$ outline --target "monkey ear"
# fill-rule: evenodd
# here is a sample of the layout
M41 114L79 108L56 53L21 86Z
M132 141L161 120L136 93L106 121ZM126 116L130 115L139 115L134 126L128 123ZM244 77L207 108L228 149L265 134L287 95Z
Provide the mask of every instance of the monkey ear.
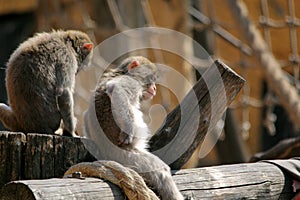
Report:
M82 47L84 47L82 48L90 51L91 49L92 51L93 45L92 43L84 43Z
M129 64L127 68L128 68L128 71L130 71L130 70L135 68L139 66L139 62L135 60L133 61Z

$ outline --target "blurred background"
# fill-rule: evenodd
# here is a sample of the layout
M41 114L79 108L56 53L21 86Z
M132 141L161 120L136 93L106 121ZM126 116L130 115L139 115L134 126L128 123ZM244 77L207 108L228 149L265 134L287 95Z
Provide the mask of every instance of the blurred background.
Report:
M229 163L247 162L253 154L269 149L283 139L299 136L299 121L296 116L299 97L295 97L294 105L285 105L289 100L289 95L277 95L281 92L285 94L292 90L299 94L299 52L298 47L300 43L298 39L300 23L300 1L294 0L244 0L249 18L259 31L270 51L280 66L280 72L289 84L285 89L276 93L269 87L273 84L282 84L278 82L266 81L269 77L274 77L272 70L266 71L265 67L253 50L251 39L245 37L242 27L237 21L232 9L225 0L77 0L0 0L0 102L7 102L5 86L5 65L10 55L20 43L37 32L50 31L54 29L75 29L84 31L91 37L94 43L98 44L117 33L134 28L153 26L168 28L186 34L202 45L211 57L221 60L246 79L247 83L226 113L225 127L220 137L211 132L210 136L219 138L218 142L206 157L199 159L197 151L186 167L206 166ZM180 72L192 86L199 77L195 69L204 70L207 65L196 58L198 52L194 52L192 44L178 44L178 48L182 48L186 53L195 57L195 63L188 63L178 56L167 52L147 50L138 53L150 58L154 62L165 63ZM190 89L189 84L185 85L175 80L170 79L170 84L183 89L181 94L174 94L166 88L161 86L154 103L160 104L162 109L154 109L151 115L151 124L153 132L161 125L165 116L179 103L178 99L182 98ZM81 113L86 109L89 98L98 78L95 74L98 69L91 68L77 77L75 98L76 104L75 111L79 121L78 128L80 133L82 124L81 119ZM124 41L120 41L120 45L129 45ZM4 130L3 125L0 130Z

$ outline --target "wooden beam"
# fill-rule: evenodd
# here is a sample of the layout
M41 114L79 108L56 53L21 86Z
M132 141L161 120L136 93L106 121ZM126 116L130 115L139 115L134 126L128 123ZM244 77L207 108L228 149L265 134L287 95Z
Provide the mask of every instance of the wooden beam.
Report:
M282 171L274 164L260 162L262 163L239 164L200 168L190 169L184 169L176 172L173 177L178 187L185 196L189 196L195 199L291 199L295 194L292 190L292 180L290 176ZM121 190L116 186L108 182L95 178L87 178L81 179L71 178L61 179L53 178L55 179L16 181L6 184L2 189L0 195L0 200L43 199L43 200L52 199L114 199L116 200L125 198Z
M187 161L191 156L195 150L203 141L206 135L216 124L221 118L226 110L228 105L231 103L242 87L243 87L245 80L223 63L217 60L212 65L203 75L179 105L170 113L168 115L164 124L151 139L150 144L150 150L164 161L169 164L172 169L180 169ZM171 156L167 153L173 154L182 151L182 148L186 148L171 164L169 160ZM164 150L157 153L162 147Z

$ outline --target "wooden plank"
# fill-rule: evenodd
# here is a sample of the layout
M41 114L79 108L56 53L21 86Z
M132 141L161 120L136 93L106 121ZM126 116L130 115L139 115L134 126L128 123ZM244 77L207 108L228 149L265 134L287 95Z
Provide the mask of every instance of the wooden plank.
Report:
M240 164L190 169L184 169L176 172L173 177L178 187L185 196L189 196L195 199L291 199L295 194L292 190L292 180L290 176L282 172L279 168L272 164L266 163L251 163L249 164ZM0 200L16 200L24 198L17 198L20 193L25 194L28 199L117 199L124 199L123 193L119 188L100 179L93 178L77 179L72 177L67 179L51 179L39 180L17 181L7 184L2 188Z
M9 181L17 180L21 179L22 173L22 149L26 140L26 136L22 133L17 132L13 134L9 132L4 131L0 131L0 183L0 187Z

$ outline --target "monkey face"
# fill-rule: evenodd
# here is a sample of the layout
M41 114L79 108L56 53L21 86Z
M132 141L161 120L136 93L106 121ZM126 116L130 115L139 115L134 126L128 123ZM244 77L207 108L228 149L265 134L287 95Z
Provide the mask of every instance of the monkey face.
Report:
M148 86L143 92L143 100L145 100L152 99L156 94L156 85L153 83L149 85Z
M129 74L134 77L140 82L144 89L143 91L142 98L144 100L148 100L153 98L156 94L156 88L157 90L155 83L157 79L157 71L155 67L155 69L151 68L153 66L149 65L140 65L140 66L130 71Z
M142 99L145 100L152 99L156 94L156 87L155 83L158 77L158 71L155 65L152 63L147 59L143 57L133 57L136 58L127 65L129 75L140 81L144 89L142 95Z

